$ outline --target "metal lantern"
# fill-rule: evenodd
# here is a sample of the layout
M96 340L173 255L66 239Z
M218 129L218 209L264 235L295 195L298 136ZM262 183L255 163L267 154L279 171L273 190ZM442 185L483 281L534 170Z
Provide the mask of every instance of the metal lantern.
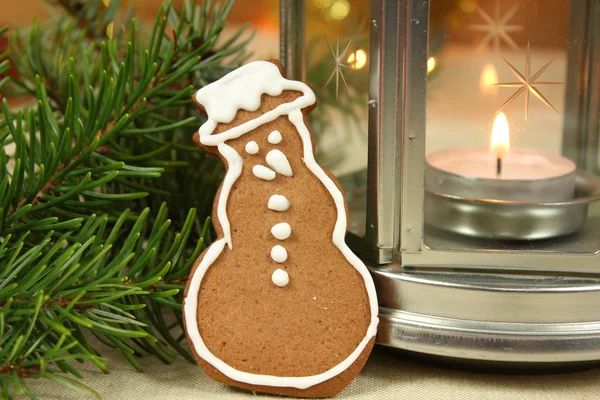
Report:
M365 96L363 121L369 139L359 144L369 156L363 169L338 177L348 195L351 228L347 240L369 265L378 289L381 320L377 340L380 344L423 354L473 361L552 367L600 360L600 206L600 92L600 0L495 0L432 2L425 0L371 0L368 20L368 92ZM289 78L305 79L306 36L315 36L304 1L282 0L281 5L281 57ZM332 67L352 71L356 48L340 55L337 39L335 45L327 42L333 56ZM494 131L501 114L506 137L501 147L495 147ZM337 0L318 3L325 13L342 1L347 15L354 2ZM346 87L334 93L356 95ZM342 76L344 86L350 76Z

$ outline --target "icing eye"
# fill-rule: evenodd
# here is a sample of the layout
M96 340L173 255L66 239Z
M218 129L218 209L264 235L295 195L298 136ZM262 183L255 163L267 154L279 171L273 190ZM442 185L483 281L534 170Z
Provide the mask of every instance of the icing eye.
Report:
M254 154L258 153L259 149L259 148L258 144L254 141L251 141L247 143L245 147L245 151L249 154Z
M282 137L281 133L277 130L275 130L271 132L268 137L268 142L272 144L278 144L282 141Z

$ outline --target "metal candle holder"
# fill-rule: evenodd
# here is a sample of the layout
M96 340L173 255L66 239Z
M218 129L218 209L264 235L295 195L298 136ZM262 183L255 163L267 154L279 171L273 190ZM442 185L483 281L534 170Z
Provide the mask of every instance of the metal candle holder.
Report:
M458 234L479 238L502 240L540 240L554 238L575 233L583 228L587 219L589 204L600 199L600 179L589 173L578 171L576 175L575 197L571 200L554 202L499 200L466 197L425 190L425 223L433 227Z

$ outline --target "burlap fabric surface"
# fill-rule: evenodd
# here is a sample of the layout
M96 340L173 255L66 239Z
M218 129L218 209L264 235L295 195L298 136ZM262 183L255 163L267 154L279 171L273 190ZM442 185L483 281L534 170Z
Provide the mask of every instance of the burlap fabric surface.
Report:
M457 399L463 400L472 399L566 399L571 400L582 399L589 400L600 399L600 368L571 373L544 375L499 375L459 371L407 360L402 353L392 352L382 347L376 347L366 366L356 380L335 399L346 400L379 399L383 400L442 399L446 400ZM176 399L181 400L239 400L257 398L263 400L282 398L259 395L230 388L210 380L200 368L187 362L180 357L167 367L150 356L139 360L145 369L144 373L135 372L131 367L115 350L108 349L102 353L108 360L112 372L106 376L90 367L85 367L87 384L95 388L105 400L135 399L156 400ZM30 387L36 390L42 400L92 399L43 381L29 381Z

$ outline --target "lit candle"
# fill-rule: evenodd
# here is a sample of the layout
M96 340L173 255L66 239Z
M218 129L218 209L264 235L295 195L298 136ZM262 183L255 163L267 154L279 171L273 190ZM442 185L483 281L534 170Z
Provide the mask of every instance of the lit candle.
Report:
M502 160L505 154L508 153L510 146L510 139L508 122L504 114L500 112L495 120L492 128L490 148L496 155L497 162L496 163L496 174L499 178L502 173Z
M510 138L508 122L503 114L499 114L494 122L489 149L471 148L457 148L440 151L427 156L427 166L425 176L425 185L428 190L439 193L471 198L541 202L551 202L566 201L573 198L575 186L575 164L570 160L563 157L530 150L510 148Z

